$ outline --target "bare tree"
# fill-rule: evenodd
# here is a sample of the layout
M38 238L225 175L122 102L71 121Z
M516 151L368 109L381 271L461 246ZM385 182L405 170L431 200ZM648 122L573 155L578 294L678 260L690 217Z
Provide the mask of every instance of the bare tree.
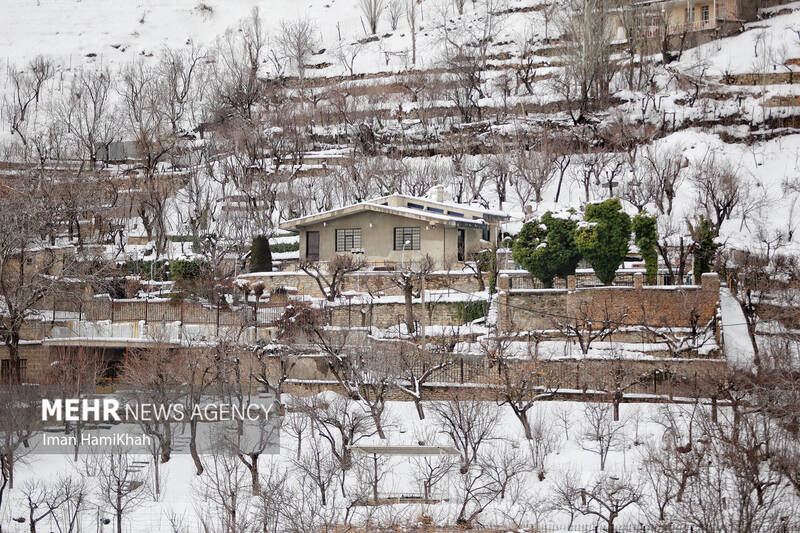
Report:
M423 420L425 416L422 404L425 387L425 383L432 379L438 372L452 366L455 362L447 345L456 341L450 341L445 337L439 337L432 347L430 342L424 346L412 345L405 343L400 344L396 358L396 380L395 384L400 391L411 397L415 405L419 419Z
M610 404L595 402L585 403L584 412L586 426L583 436L584 441L583 448L599 455L601 471L605 470L606 461L610 451L621 446L623 442L624 424L613 422Z
M409 25L412 44L412 64L416 66L416 38L418 5L421 4L421 0L404 0L405 4L405 14Z
M391 29L392 31L396 31L400 20L403 14L404 8L402 0L390 0L388 7L388 12Z
M125 449L117 448L98 456L96 467L99 499L105 505L116 515L116 533L123 533L123 520L125 516L143 504L147 496L147 486L146 481L147 469L135 468L133 463L134 459Z
M4 302L4 312L0 317L0 337L9 351L9 375L5 378L11 383L18 383L23 380L19 347L21 330L26 321L39 312L43 302L56 298L65 299L75 299L74 284L62 283L67 278L92 279L85 272L74 250L61 248L48 248L49 236L55 234L56 228L53 214L59 209L60 203L57 196L41 192L47 188L37 186L38 177L34 175L26 175L26 181L18 184L0 201L0 297ZM99 262L93 268L103 265Z
M98 148L102 146L108 146L114 136L114 129L111 119L112 105L109 97L112 91L114 82L113 76L108 69L96 71L85 69L81 69L73 79L71 88L59 105L56 112L58 119L67 126L69 132L74 138L82 159L88 159L93 170L96 163Z
M614 71L611 67L610 56L611 50L608 19L610 6L606 0L573 0L564 11L561 23L562 29L571 41L568 46L565 61L566 65L562 75L553 78L555 90L564 98L567 109L575 123L581 122L593 104L603 104L610 95L610 84Z
M212 93L219 103L219 107L232 111L242 119L251 119L258 103L262 100L266 87L260 78L268 53L266 36L260 14L257 8L251 12L251 16L243 21L237 33L230 29L217 44L216 57L216 69L212 78L215 89Z
M298 19L292 22L285 21L281 23L281 29L279 35L278 40L283 56L287 58L295 68L301 81L305 79L305 70L307 61L311 54L315 51L316 43L316 29L313 23L308 19Z
M642 499L640 483L630 475L614 476L602 474L585 488L575 484L575 478L567 476L559 481L560 486L557 490L557 494L565 496L558 503L559 507L566 508L566 510L584 515L592 515L605 522L608 533L615 533L614 524L620 513L627 508L639 503Z
M32 108L38 105L45 83L55 75L55 69L53 61L42 56L36 56L22 71L12 66L9 70L10 91L4 96L3 105L8 119L11 133L18 135L25 149L28 147L29 137L28 129Z
M466 474L472 465L478 461L478 455L482 445L493 438L492 434L498 422L497 408L491 404L477 399L470 400L451 400L434 405L434 409L438 422L449 437L461 456L461 473Z
M452 455L416 455L411 459L416 468L414 475L415 480L422 486L423 494L423 499L428 500L433 498L433 491L437 484L445 479L455 466L455 462ZM415 437L420 445L432 445L436 440L436 431L430 427L424 427L415 429Z
M554 154L550 150L549 141L545 139L539 145L537 150L520 149L516 154L513 167L515 175L513 182L514 189L521 205L527 205L532 196L537 204L541 202L543 189L552 179L555 171L553 158Z
M321 504L324 508L328 503L329 495L329 490L340 471L341 463L335 452L327 452L320 439L314 439L312 438L301 457L295 460L294 464L305 476L320 494Z
M576 339L583 355L588 354L591 344L596 340L602 340L611 335L622 326L628 311L624 309L613 309L607 302L598 306L583 301L574 311L574 317L553 318L553 325L566 337Z
M373 35L377 33L377 28L382 14L386 6L385 0L359 0L359 6L362 14L366 20L371 34Z
M206 57L205 51L191 43L190 47L186 50L178 50L165 47L162 51L158 71L162 87L159 92L161 99L160 107L164 110L173 132L186 127L185 119L194 119L193 113L187 113L195 105L198 98L199 71L203 68Z
M497 363L499 372L498 383L498 402L499 406L508 405L523 427L525 436L529 441L533 439L533 434L528 413L538 402L552 398L557 391L557 387L542 368L534 356L527 360L522 360L507 351L507 343L500 339L496 339L482 343L483 351L488 358Z
M51 351L53 358L42 380L47 385L51 394L63 400L70 398L86 398L91 394L95 393L98 380L105 370L100 359L96 353L89 349L81 348L74 350L65 347ZM64 419L64 434L73 434L75 439L74 456L73 460L77 463L82 431L85 424L81 419L71 422Z
M58 512L69 503L77 503L81 505L83 500L86 496L86 488L84 482L75 483L71 477L60 476L52 483L48 483L38 480L32 480L25 484L22 490L28 507L28 522L31 533L36 533L38 523L46 519L56 521Z
M339 467L343 472L351 469L353 464L351 447L359 441L376 433L370 414L364 412L363 408L349 398L338 396L325 404L317 398L312 399L309 412L312 418L312 423L320 438L328 443Z
M30 441L42 426L40 403L41 398L33 387L12 384L0 387L0 507L2 507L4 491L8 488L14 489L15 464L34 449L30 447Z
M697 194L697 207L704 212L710 221L714 235L718 236L723 223L734 215L736 208L740 207L746 196L746 189L748 185L739 172L727 161L718 159L716 154L709 152L696 168L692 178Z
M403 293L405 306L405 320L408 333L413 334L416 330L416 325L413 312L413 298L419 298L422 287L422 278L432 271L434 267L434 260L428 253L420 258L407 262L402 266L403 270L397 272L393 280ZM405 244L411 247L411 242L407 240Z
M344 281L344 277L349 273L357 271L363 267L364 263L363 259L351 254L341 254L336 256L330 261L325 264L302 262L299 267L316 281L322 293L328 301L334 301L341 296L341 289Z
M182 360L175 356L175 348L165 344L161 344L140 351L127 358L123 373L123 381L131 392L131 397L138 405L149 404L167 407L178 403L182 399L181 383ZM152 445L150 449L153 461L154 487L155 497L159 498L161 489L160 464L169 461L172 453L173 437L177 423L173 418L171 411L151 417L142 417L137 421L143 432L151 438Z
M211 455L208 459L205 474L195 479L194 491L199 496L197 500L198 504L197 513L205 531L224 533L236 533L242 531L247 531L251 524L252 519L250 512L254 502L247 481L249 474L237 458L223 452L218 452Z

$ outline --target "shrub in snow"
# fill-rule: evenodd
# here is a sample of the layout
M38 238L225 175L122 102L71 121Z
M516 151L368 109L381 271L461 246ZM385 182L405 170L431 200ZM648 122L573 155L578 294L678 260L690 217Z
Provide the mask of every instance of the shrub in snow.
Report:
M545 287L552 287L555 276L565 277L574 273L581 256L575 241L577 222L571 217L557 217L548 211L538 220L533 220L525 224L513 245L512 252L513 259L534 276L541 280Z
M656 248L658 242L657 223L656 218L647 214L645 211L636 215L633 219L633 228L635 235L635 242L645 263L647 283L652 285L657 283L658 259Z
M596 275L602 283L609 285L613 282L617 268L622 264L628 251L628 246L631 230L631 219L623 210L619 199L613 198L601 203L587 205L585 219L587 223L578 228L576 236L576 242L578 249L586 260L592 265Z

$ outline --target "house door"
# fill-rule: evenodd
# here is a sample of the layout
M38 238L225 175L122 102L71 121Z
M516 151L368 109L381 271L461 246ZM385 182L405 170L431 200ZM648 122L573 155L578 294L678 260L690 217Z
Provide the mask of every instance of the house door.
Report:
M463 262L465 259L465 233L464 229L458 229L457 242L457 260Z
M309 231L305 234L307 235L306 250L306 260L311 261L319 261L319 257L320 235L319 231Z

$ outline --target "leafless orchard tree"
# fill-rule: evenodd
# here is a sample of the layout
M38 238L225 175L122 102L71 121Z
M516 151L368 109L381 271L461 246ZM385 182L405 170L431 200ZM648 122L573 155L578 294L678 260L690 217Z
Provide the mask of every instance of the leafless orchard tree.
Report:
M418 13L421 7L417 7L421 4L421 0L403 0L405 9L405 13L406 19L409 25L412 45L412 65L416 65L416 45L417 23L417 19Z
M720 410L717 422L713 421L707 412L703 412L698 423L701 435L703 461L699 466L697 473L687 485L682 501L674 506L674 516L679 516L686 523L703 532L720 531L739 531L756 532L773 530L778 523L791 527L797 522L796 508L791 500L781 488L782 482L780 471L769 466L776 434L774 425L770 423L765 413L753 412L739 408L732 412Z
M255 502L248 484L249 474L240 460L223 451L211 454L207 461L207 466L204 475L195 478L193 488L196 495L196 510L205 531L212 533L233 533L250 530L253 518L251 512Z
M577 513L594 516L605 522L608 533L615 533L614 524L620 513L626 509L639 503L642 498L640 484L636 478L629 474L614 476L603 473L587 486L581 486L575 477L565 476L559 481L556 489L557 499L557 506L573 514Z
M541 401L551 399L557 391L557 386L549 377L535 358L528 360L523 360L508 351L506 341L502 339L495 339L482 342L482 350L487 358L497 364L499 374L497 382L498 405L508 405L523 427L525 436L529 441L533 439L533 433L529 417L529 411Z
M115 515L116 533L124 533L123 522L125 516L143 505L148 495L146 479L148 474L147 469L134 468L134 458L125 448L117 448L92 458L97 478L97 490L100 501Z
M435 377L436 373L453 365L455 362L451 355L446 337L441 337L436 341L428 343L424 346L413 345L409 343L402 343L397 350L395 368L396 381L395 385L413 400L420 420L426 419L422 403L426 383Z
M421 485L424 499L428 500L434 498L434 490L436 486L446 479L449 474L455 467L455 462L453 455L414 455L411 460L415 466L414 477L415 481ZM435 429L428 426L415 429L415 437L418 443L422 445L433 445L436 441L437 437Z
M349 273L359 271L364 265L364 260L351 254L339 254L326 264L321 264L313 262L301 262L300 267L303 271L314 279L318 285L322 293L328 301L334 301L341 296L341 292L344 281L344 277Z
M373 35L377 33L378 24L385 8L386 8L386 0L359 0L359 6L362 14L366 20L369 29L369 33Z
M352 44L346 45L342 44L337 48L335 53L337 59L342 66L344 68L349 72L350 76L354 76L355 66L355 62L362 49L362 45L357 42Z
M214 90L212 94L218 101L217 107L232 111L241 118L251 119L266 87L260 78L263 68L263 63L268 59L267 38L259 10L254 8L249 18L242 21L238 33L230 30L217 42L215 53L215 71L212 76Z
M730 162L723 160L715 153L709 152L703 160L695 167L692 178L697 194L696 202L699 210L705 213L712 226L712 231L717 237L723 223L727 220L731 219L746 197L748 184L742 176L740 171L732 166Z
M8 349L10 362L8 379L10 383L18 383L23 379L20 368L20 332L25 322L38 312L43 301L56 298L65 299L75 298L72 287L62 282L66 279L74 277L88 280L92 278L83 270L87 264L80 263L78 255L62 250L51 250L42 248L56 231L53 213L61 205L56 196L47 197L37 185L37 181L44 183L44 178L30 173L25 181L15 185L14 192L7 194L0 203L0 295L5 304L5 311L0 318L0 337ZM102 263L90 265L99 275L102 271Z
M513 187L521 205L527 205L531 198L538 204L543 200L542 194L545 186L553 179L555 171L554 159L549 140L545 139L535 148L518 150L515 154L513 167L515 176L513 182Z
M39 407L40 397L32 387L11 384L0 387L0 509L2 506L4 493L7 488L14 489L15 464L33 450L30 446L30 442L42 426L41 411Z
M330 495L330 489L340 472L341 463L335 452L329 451L319 439L311 438L301 457L294 461L294 466L304 474L310 485L319 494L321 507L328 506Z
M99 356L91 350L83 348L72 350L66 347L52 351L52 362L42 378L43 383L48 386L49 394L64 400L71 398L86 398L91 394L95 394L97 381L102 377L104 368ZM77 463L81 436L85 422L80 420L72 422L64 420L64 434L72 434L75 438L74 456L73 460Z
M498 422L498 408L490 403L475 399L470 400L451 400L433 405L437 421L441 426L461 455L460 473L466 474L479 459L478 455L482 445L492 439L494 430Z
M341 396L337 396L329 402L323 403L318 397L311 400L309 412L312 418L312 423L314 428L323 442L327 442L340 470L347 471L352 468L353 463L351 446L376 433L372 418L361 406L349 398Z
M166 47L162 50L159 64L157 68L162 87L160 94L162 100L161 105L174 132L178 131L197 119L197 115L194 111L198 104L201 94L203 71L207 57L205 50L192 43L188 49L178 50Z
M398 27L400 19L402 18L404 10L403 0L391 0L388 4L388 13L390 25L392 31L396 31Z
M644 150L640 150L633 166L632 177L625 185L623 192L624 197L641 212L650 202L655 205L659 214L672 215L673 202L683 181L683 169L687 167L688 161L681 153L680 148L666 149L659 149L650 143Z
M428 254L417 259L407 261L395 275L393 278L394 283L399 287L403 294L405 306L405 322L409 334L416 333L416 323L413 311L413 298L419 298L422 287L422 278L434 269L434 259ZM412 244L408 241L409 249Z
M166 204L171 193L170 178L158 171L159 163L166 160L177 145L177 139L161 106L164 101L161 97L162 89L157 71L142 61L138 61L126 67L121 76L117 89L122 101L122 115L124 119L125 131L134 144L136 153L130 155L138 161L136 180L141 191L137 196L135 204L136 213L141 219L149 240L154 240L156 244L156 255L163 253L166 248L167 235L169 231L166 218Z
M60 476L52 482L48 482L40 480L32 480L26 483L22 490L28 509L28 522L31 533L36 533L38 523L46 519L57 523L59 528L63 527L58 516L66 512L67 518L75 512L67 507L83 508L88 495L86 485L83 479L77 482L71 476ZM70 519L64 526L70 530Z
M55 74L55 66L51 60L42 56L37 56L21 70L14 66L9 68L9 75L10 89L3 99L3 107L8 118L10 131L18 136L24 148L27 149L29 140L30 115L38 105L45 85Z
M178 403L182 398L181 387L182 383L180 379L182 366L180 358L174 355L174 349L164 343L140 351L127 358L123 372L123 380L131 392L131 398L138 404L150 404L166 406ZM171 458L173 442L173 435L176 430L177 423L168 416L154 416L151 420L144 417L138 422L143 432L151 438L152 444L150 451L152 456L154 480L153 486L156 499L159 498L161 490L160 463L167 463Z
M579 123L591 109L592 105L605 103L610 94L610 83L614 74L610 60L611 51L609 29L609 3L605 0L572 0L564 11L560 24L570 42L567 49L566 63L563 74L553 78L554 88L563 99L574 123Z
M600 460L600 470L604 471L608 455L611 450L622 446L624 434L624 424L613 422L611 405L607 403L589 402L584 405L584 415L586 423L582 446L587 450L598 455Z
M592 344L595 340L602 340L611 335L622 325L627 315L627 310L623 309L614 310L608 305L597 306L583 301L576 309L573 317L553 318L553 324L566 338L574 338L579 344L582 354L587 355Z
M282 22L280 32L278 38L278 42L283 56L289 60L296 70L302 83L305 77L305 70L308 59L315 50L317 45L315 32L317 31L313 23L308 19L298 19L290 22L286 21Z
M56 106L56 116L67 128L78 148L77 152L82 160L89 160L92 170L96 165L98 146L107 146L112 141L116 130L111 119L113 109L110 97L114 88L114 78L109 70L96 70L81 69L74 77L70 89Z

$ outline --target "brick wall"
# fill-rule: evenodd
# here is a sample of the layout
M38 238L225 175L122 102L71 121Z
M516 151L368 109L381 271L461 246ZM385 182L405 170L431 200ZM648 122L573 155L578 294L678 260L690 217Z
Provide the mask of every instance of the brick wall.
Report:
M271 292L280 287L296 287L300 293L318 297L323 297L318 285L313 278L301 271L299 272L284 272L262 273L244 275L239 278L251 284L262 281L266 292ZM374 295L380 293L387 295L401 295L401 290L393 280L397 273L391 272L370 271L350 273L345 278L342 291L366 292ZM434 273L426 276L426 288L430 290L449 288L466 291L475 291L478 287L478 283L471 272L456 271L451 273ZM488 275L485 279L488 284Z
M635 274L634 287L617 287L575 288L574 277L568 280L568 289L542 290L535 289L515 290L509 288L509 277L502 275L498 281L499 325L504 331L542 329L550 329L564 317L575 317L586 316L594 321L606 318L632 325L647 323L651 325L684 327L691 326L692 312L697 314L699 323L704 325L715 315L719 296L719 280L716 273L703 274L702 286L661 286L643 287L641 274Z
M330 324L336 326L371 326L381 328L386 328L405 322L405 303L378 303L380 304L364 305L339 306L329 308ZM458 303L426 303L424 313L421 304L417 303L412 304L415 320L420 321L425 320L425 324L432 324L446 326L454 326L461 325L459 314L462 304Z
M695 360L665 359L634 361L621 361L594 359L566 359L562 360L516 363L520 365L535 364L542 384L566 394L593 391L610 392L616 387L612 376L622 376L620 382L626 394L638 394L689 397L698 396L709 397L717 393L719 380L724 378L728 372L726 360ZM497 386L500 381L496 366L476 360L462 365L458 362L443 373L432 377L424 393L424 400L449 399L455 397L478 397L492 400L497 399ZM333 375L328 371L324 358L301 358L288 373L292 380L286 384L285 392L305 396L327 390L341 391ZM394 387L388 396L394 400L410 400L408 396ZM279 366L276 358L271 370L276 376ZM459 379L463 372L465 379Z

